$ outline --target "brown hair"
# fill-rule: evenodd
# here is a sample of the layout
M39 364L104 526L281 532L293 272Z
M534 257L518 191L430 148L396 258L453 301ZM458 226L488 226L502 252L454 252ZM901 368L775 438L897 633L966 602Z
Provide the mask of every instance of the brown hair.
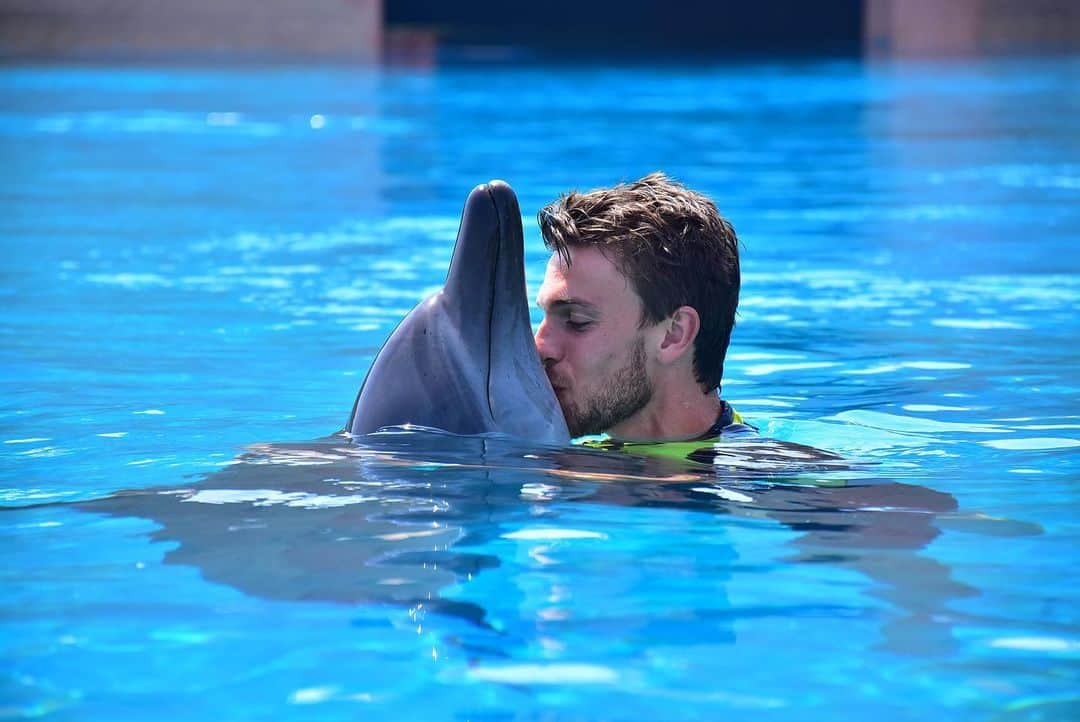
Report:
M740 286L738 242L734 229L711 200L656 171L636 181L582 193L571 190L538 212L538 219L546 246L569 262L569 247L597 247L612 259L631 283L644 304L641 326L662 321L682 305L692 306L700 315L701 327L694 343L694 376L707 392L720 386L724 360L734 324Z

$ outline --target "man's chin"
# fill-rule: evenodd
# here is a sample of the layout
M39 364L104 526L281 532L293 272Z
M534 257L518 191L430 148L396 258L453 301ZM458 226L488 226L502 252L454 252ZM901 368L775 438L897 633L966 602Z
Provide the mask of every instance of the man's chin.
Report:
M569 401L565 401L561 395L557 392L556 397L569 431L572 438L582 435L578 423L578 418L575 407Z
M595 430L585 426L595 426L594 419L590 419L581 413L581 407L570 398L570 392L565 389L555 389L556 397L572 438L602 433L602 430Z
M586 427L581 417L575 412L568 412L564 410L564 415L571 438L577 438L583 436L596 434L601 432Z

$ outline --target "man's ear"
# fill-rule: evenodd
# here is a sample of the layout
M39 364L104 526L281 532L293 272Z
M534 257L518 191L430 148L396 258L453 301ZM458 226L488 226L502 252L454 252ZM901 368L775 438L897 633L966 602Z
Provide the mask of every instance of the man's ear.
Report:
M664 322L664 335L659 348L659 361L664 364L672 364L689 353L692 359L693 344L700 329L700 318L698 312L691 306L681 306L675 310L669 318Z

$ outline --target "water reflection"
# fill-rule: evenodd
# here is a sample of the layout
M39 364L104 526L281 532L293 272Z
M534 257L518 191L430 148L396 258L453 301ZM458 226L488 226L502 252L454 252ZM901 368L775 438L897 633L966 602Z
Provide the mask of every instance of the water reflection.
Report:
M766 440L737 442L721 451L711 465L574 448L531 447L500 439L404 431L364 437L361 444L339 436L308 443L255 446L229 466L190 487L133 491L79 505L84 511L150 519L161 525L151 539L176 544L164 557L166 563L198 567L205 578L265 599L399 605L464 618L481 628L492 628L491 610L483 603L452 598L443 593L511 561L498 551L500 540L531 538L538 543L529 551L540 568L545 566L544 536L583 532L536 527L538 504L563 509L597 504L623 508L673 509L741 519L772 520L797 533L785 563L823 565L857 572L872 581L870 593L892 605L882 616L883 645L893 650L925 654L944 651L951 646L949 602L976 592L953 579L949 567L918 553L939 534L936 519L956 512L958 502L950 495L914 484L878 479L827 454L808 459L813 449ZM671 561L687 573L690 586L709 585L709 608L687 612L722 624L711 632L713 641L733 638L731 620L739 615L725 598L724 587L737 570L738 555L719 526L707 549L685 548ZM630 578L628 614L588 619L589 628L613 624L663 639L696 625L649 624L646 578ZM602 548L601 562L613 565L612 576L624 577L633 557L613 544ZM814 613L846 614L857 602L848 589L837 589L835 604L819 605ZM559 604L550 604L540 616L545 626L582 622L562 619ZM637 543L660 543L664 530L636 529ZM528 585L522 574L514 571L513 584Z

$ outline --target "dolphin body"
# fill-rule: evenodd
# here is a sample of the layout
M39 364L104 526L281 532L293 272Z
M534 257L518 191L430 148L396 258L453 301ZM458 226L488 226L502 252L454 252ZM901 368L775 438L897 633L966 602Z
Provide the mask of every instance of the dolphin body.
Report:
M458 434L501 433L530 440L560 444L569 443L569 433L555 395L539 361L530 326L524 270L523 233L519 206L513 190L504 182L496 180L473 189L466 201L445 286L415 307L396 328L375 359L360 390L345 430L355 435L371 433L384 427L408 424L436 428Z

